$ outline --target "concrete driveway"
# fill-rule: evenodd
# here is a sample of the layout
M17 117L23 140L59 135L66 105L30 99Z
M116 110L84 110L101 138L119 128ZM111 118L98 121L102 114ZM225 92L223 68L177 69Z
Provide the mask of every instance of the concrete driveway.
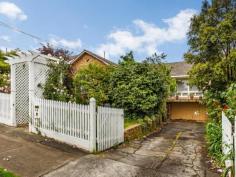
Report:
M159 133L153 135L142 141L135 141L123 147L96 155L88 155L73 161L56 170L45 175L45 177L218 177L219 175L208 170L205 163L206 157L204 143L204 124L191 122L171 122Z

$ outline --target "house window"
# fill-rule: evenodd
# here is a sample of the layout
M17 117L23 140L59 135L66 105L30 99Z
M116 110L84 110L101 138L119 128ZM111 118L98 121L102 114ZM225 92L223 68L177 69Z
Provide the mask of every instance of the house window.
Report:
M188 91L188 85L186 80L179 80L181 81L177 81L177 92Z

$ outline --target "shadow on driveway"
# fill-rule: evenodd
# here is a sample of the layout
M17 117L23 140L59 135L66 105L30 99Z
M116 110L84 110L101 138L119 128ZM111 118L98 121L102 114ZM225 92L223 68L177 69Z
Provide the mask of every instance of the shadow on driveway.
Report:
M0 125L0 166L22 177L37 177L47 173L60 167L74 160L86 155L86 153L70 146L60 143L53 141L55 140L45 138L40 136L28 133L28 128L16 128Z

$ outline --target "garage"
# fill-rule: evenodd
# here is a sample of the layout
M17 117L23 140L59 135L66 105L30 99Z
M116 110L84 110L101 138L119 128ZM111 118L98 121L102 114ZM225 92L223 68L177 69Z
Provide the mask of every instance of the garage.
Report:
M174 120L187 120L201 122L205 122L207 119L207 115L205 106L200 103L196 101L187 100L183 102L182 100L180 103L180 99L178 102L176 99L176 102L169 102L168 105L168 115L169 119Z

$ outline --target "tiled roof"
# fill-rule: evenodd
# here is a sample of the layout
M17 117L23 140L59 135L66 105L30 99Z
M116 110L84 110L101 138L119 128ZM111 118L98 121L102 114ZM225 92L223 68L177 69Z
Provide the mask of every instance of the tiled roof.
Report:
M68 63L72 64L80 58L80 56L81 56L85 53L86 53L96 58L105 64L110 65L116 65L115 63L107 59L96 54L92 52L87 50L83 50L79 55L72 56L70 62Z
M188 70L189 72L192 66L192 64L189 64L183 61L179 62L167 63L171 68L171 76L184 76L188 75Z

